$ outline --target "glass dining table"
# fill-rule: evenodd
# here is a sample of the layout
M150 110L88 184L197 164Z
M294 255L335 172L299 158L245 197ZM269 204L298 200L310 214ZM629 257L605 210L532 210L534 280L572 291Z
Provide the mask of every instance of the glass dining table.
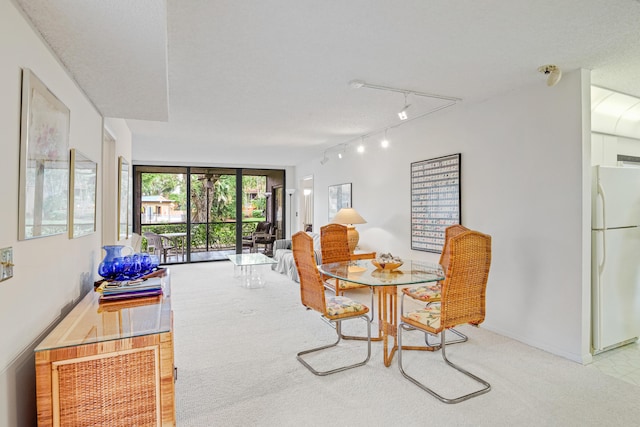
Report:
M402 266L394 270L385 270L379 269L370 262L373 260L358 260L325 264L319 266L320 272L327 276L341 280L365 285L373 288L378 293L378 319L379 337L383 340L384 363L386 367L390 366L393 357L398 348L397 341L398 313L397 308L398 286L406 286L444 280L444 274L440 265L423 261L411 260L405 260ZM433 350L433 347L403 347L403 349ZM389 337L393 337L393 344L389 347Z

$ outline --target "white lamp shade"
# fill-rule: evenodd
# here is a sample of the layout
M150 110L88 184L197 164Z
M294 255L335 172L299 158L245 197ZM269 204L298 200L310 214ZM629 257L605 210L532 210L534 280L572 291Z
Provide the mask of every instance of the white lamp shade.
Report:
M333 223L344 224L363 224L367 222L355 209L351 208L342 208L336 214L332 221Z

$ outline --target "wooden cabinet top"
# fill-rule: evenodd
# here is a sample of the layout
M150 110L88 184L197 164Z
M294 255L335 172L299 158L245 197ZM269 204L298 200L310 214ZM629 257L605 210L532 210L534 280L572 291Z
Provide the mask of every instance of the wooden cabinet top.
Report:
M99 292L90 291L35 349L35 352L87 344L92 344L126 338L169 332L171 328L171 298L163 295L110 302L101 302ZM167 287L171 285L168 269L162 278Z

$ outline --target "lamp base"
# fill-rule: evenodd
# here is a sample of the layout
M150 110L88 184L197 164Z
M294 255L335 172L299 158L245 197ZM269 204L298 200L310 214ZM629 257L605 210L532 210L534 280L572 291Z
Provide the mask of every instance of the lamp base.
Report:
M357 230L356 230L354 226L348 226L347 229L347 235L350 252L352 254L353 254L356 248L359 241L359 234Z

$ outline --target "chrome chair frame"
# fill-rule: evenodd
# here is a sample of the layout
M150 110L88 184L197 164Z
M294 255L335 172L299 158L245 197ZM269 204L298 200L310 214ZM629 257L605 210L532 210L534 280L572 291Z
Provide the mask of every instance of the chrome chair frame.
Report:
M406 373L403 367L402 360L402 331L406 329L407 324L401 321L398 330L398 364L402 375L413 383L439 400L444 403L451 404L459 403L467 400L473 397L487 393L491 390L491 386L488 382L453 363L446 357L446 328L440 332L441 343L440 341L440 349L442 353L443 360L450 366L470 378L483 385L482 389L454 398L448 398L444 397L422 383L413 377ZM418 329L410 325L411 330ZM427 332L424 333L431 335Z
M460 338L455 340L449 341L445 345L449 345L461 343L468 341L468 337L464 334L458 331L454 328L452 328L448 331L452 332L460 337ZM429 342L429 336L432 334L426 333L425 334L425 344L428 346L438 346L442 344L438 343L433 344Z
M337 339L335 343L330 344L307 350L297 353L297 360L301 363L314 374L318 376L324 376L361 366L365 365L370 360L371 352L371 327L368 315L364 314L363 315L355 316L343 319L336 320L332 320L322 315L323 320L336 324L333 325L337 335ZM343 337L340 330L341 328L341 322L345 320L351 320L361 318L367 323L367 344L367 356L364 361L353 364L340 367L325 371L319 371L315 369L306 361L301 356L338 346Z

